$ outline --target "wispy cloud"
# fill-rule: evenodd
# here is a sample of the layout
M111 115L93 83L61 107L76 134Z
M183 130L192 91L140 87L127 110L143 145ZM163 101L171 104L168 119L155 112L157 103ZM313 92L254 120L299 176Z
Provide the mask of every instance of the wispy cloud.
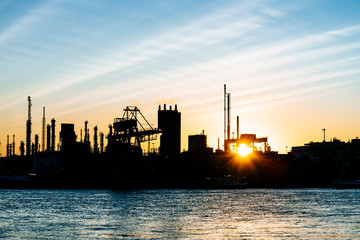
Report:
M206 94L207 90L203 88L204 84L213 86L218 85L220 81L229 82L242 87L234 96L252 96L257 97L262 93L272 92L274 100L278 99L278 92L296 86L304 88L310 83L320 82L325 89L335 84L328 83L329 79L337 78L360 73L355 67L360 57L352 56L333 60L333 58L326 59L327 56L335 55L359 49L360 44L356 43L346 44L338 44L334 43L330 46L319 48L313 47L329 41L328 37L331 32L346 32L350 34L349 29L353 30L352 35L358 31L358 27L350 27L311 36L306 36L302 39L298 39L280 44L257 46L250 50L241 51L231 55L192 65L191 67L185 66L127 80L140 84L141 88L135 92L140 96L151 90L153 94L162 93L165 89L161 88L157 90L150 86L160 86L165 82L167 89L179 89L186 85L193 87L171 93L171 97L177 99L192 99L187 103L183 100L184 107L193 104L194 98L200 88ZM83 110L96 106L108 104L130 96L131 92L120 97L111 97L117 94L116 89L123 89L127 87L128 82L120 82L100 89L103 94L96 93L97 99L104 98L106 100L82 106L76 110ZM84 75L79 81L85 81L95 75L89 71L88 75ZM292 93L290 98L295 99L299 96L295 93L302 94L301 90ZM266 99L263 106L274 106L274 103L268 104L270 100ZM69 83L64 83L60 87L73 84L75 82L72 78ZM307 48L297 43L303 41L307 43ZM93 93L87 93L88 97L81 95L81 99L87 99ZM212 101L215 96L205 101L204 106ZM288 48L294 46L288 54L283 50ZM316 63L307 63L315 59L322 59ZM340 69L350 65L352 69ZM350 82L343 82L340 86ZM309 93L315 92L309 89ZM343 36L341 33L336 36ZM53 89L58 89L59 85ZM213 93L213 88L209 91ZM114 66L113 70L118 69ZM238 79L242 79L239 83Z
M190 52L200 48L205 48L226 41L235 37L238 38L250 31L253 31L260 27L266 20L266 16L258 17L248 16L229 21L235 14L246 13L248 9L246 7L254 7L250 5L235 11L232 9L223 10L210 16L207 16L187 26L183 26L151 39L147 39L142 42L126 48L113 51L110 55L101 56L85 61L92 65L85 65L83 72L76 73L72 76L60 76L57 80L53 80L50 87L42 87L42 91L30 91L34 97L46 95L82 82L84 82L111 72L142 64L147 61L176 52ZM23 20L19 27L23 26L27 21Z
M344 28L282 42L257 45L250 45L250 49L236 49L236 53L207 61L167 70L161 70L152 75L143 76L129 80L143 84L150 82L154 85L166 82L169 88L175 85L181 86L187 82L191 82L200 86L206 82L212 82L217 83L220 75L226 81L235 81L242 78L241 84L259 79L262 83L271 82L271 86L242 91L240 94L247 94L272 90L275 91L280 87L295 85L305 81L302 77L312 71L319 71L320 65L287 70L274 74L267 71L298 63L303 63L314 56L318 58L360 48L358 44L336 45L313 49L332 40L356 34L360 31L360 24ZM77 70L73 75L68 74L53 81L39 91L33 90L28 91L34 97L40 97L93 79L115 71L123 70L133 67L143 67L151 60L178 52L188 52L195 51L200 48L206 49L211 46L220 45L230 39L249 39L264 27L271 17L281 17L286 15L280 11L268 8L264 9L265 15L255 16L247 14L248 10L254 6L250 5L238 10L230 9L222 10L188 25L177 28L162 35L149 39L125 49L121 48L109 54L85 61L83 71ZM42 11L49 8L49 4L42 6L25 16L3 34L1 39L5 39L37 19ZM112 88L121 88L124 83L118 83L105 90L104 97L109 96ZM1 109L7 108L22 101L21 99L2 105ZM326 62L321 66L325 70L335 63ZM243 18L233 18L240 13L244 14ZM268 79L258 76L265 73L268 75ZM177 98L181 98L185 93L178 93ZM285 82L286 78L292 78L292 82ZM104 100L103 104L110 102L114 100Z
M56 1L48 1L44 3L32 9L31 9L24 15L19 18L13 23L4 30L5 31L0 32L0 47L5 43L15 37L25 33L28 32L31 27L31 25L35 23L40 21L44 21L44 16L48 15L49 13L50 15L53 10L53 6Z

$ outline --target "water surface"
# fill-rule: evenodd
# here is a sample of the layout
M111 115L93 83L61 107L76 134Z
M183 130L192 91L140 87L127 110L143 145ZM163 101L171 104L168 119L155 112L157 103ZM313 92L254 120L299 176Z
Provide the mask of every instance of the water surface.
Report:
M101 238L122 239L279 239L360 239L360 190L310 189L245 189L240 190L147 190L121 191L99 190L0 190L0 237L15 239L97 239Z

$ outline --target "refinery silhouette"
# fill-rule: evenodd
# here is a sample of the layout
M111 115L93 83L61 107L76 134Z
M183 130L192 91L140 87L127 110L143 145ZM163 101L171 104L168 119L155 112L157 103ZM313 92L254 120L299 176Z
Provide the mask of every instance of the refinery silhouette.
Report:
M188 136L188 150L181 152L181 114L177 106L158 106L158 125L155 129L136 106L124 107L122 118L116 118L109 126L107 134L100 132L96 125L93 129L93 138L90 140L90 129L86 120L78 138L74 130L74 123L61 123L59 133L56 127L56 120L51 118L51 124L46 125L45 106L43 110L41 142L39 134L32 135L31 106L31 96L28 97L28 118L26 122L26 141L19 144L20 155L15 155L15 134L10 143L10 136L7 134L6 156L0 158L0 188L99 188L122 189L149 188L237 188L260 187L348 187L355 188L359 187L360 171L360 139L354 139L348 142L339 141L335 138L331 141L325 141L325 128L323 142L311 142L302 146L293 147L286 155L271 150L267 137L258 138L255 134L240 134L238 116L236 123L236 135L231 136L231 97L224 84L224 150L220 149L220 139L216 150L208 146L206 133ZM160 148L154 148L153 140L160 138ZM59 136L58 143L55 136ZM147 150L142 148L147 145Z

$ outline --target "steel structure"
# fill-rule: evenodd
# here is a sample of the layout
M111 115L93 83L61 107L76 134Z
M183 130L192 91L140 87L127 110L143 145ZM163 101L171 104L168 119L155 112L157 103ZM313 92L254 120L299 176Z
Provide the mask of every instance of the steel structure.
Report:
M231 113L230 115L231 104L230 93L226 93L226 85L224 85L224 151L227 152L231 151L231 149L230 145L234 146L234 151L237 152L239 148L239 145L244 144L249 147L253 147L253 150L257 150L255 144L262 144L259 148L263 147L263 151L264 153L269 152L270 148L268 144L268 139L267 137L259 138L256 137L256 134L240 134L239 123L239 116L237 116L237 131L236 138L231 138L230 135L231 129L230 125Z
M109 142L115 142L120 143L126 145L130 145L141 149L141 142L145 142L148 141L150 147L150 141L157 139L157 134L161 132L159 129L153 128L140 111L136 106L128 106L122 110L124 111L122 118L115 118L112 128L110 128L110 133L108 137Z

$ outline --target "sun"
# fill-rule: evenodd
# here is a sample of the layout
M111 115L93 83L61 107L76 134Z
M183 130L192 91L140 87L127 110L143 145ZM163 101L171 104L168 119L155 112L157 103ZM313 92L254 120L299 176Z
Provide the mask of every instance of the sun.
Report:
M238 155L242 157L243 157L247 156L253 152L253 149L252 148L245 145L246 144L243 144L239 145L238 151Z

